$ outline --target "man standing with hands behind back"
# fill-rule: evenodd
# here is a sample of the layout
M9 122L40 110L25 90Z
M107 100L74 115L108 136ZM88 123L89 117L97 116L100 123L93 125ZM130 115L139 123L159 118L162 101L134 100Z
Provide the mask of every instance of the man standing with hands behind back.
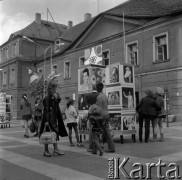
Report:
M103 89L104 85L102 83L98 83L96 86L97 92L100 94L97 96L97 100L96 104L100 107L102 116L103 116L103 130L108 146L108 150L104 151L110 153L114 153L115 151L115 147L109 128L109 119L108 104L108 100L107 96L103 93Z

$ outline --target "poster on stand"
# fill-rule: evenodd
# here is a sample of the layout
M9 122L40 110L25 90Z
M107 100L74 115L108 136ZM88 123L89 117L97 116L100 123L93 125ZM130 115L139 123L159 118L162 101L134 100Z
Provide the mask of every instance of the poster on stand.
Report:
M118 130L116 131L121 131L121 112L109 112L110 119L110 123L111 131Z
M78 70L78 91L80 92L82 91L91 92L96 90L96 84L100 82L102 82L105 86L106 75L105 71L105 67L102 66L102 67L90 65L91 66L87 66L82 68Z
M106 69L106 78L107 76L106 81L106 85L110 85L117 84L120 82L119 79L120 74L119 71L119 64L117 63L118 64L113 64L108 66Z
M0 93L0 123L4 123L6 120L6 93Z
M6 95L6 104L11 104L11 102L12 96L10 95Z
M121 84L134 84L134 67L130 65L120 65L120 71L121 73L120 78Z
M122 131L135 131L136 129L136 114L134 113L132 114L122 114L122 118L121 116L122 122L121 120L122 124Z
M78 97L78 110L88 110L91 104L95 104L97 100L98 93L95 92L93 93L79 94Z
M130 110L135 108L135 98L134 94L135 90L134 92L134 87L121 87L122 99L122 108L126 109L130 109Z
M120 107L121 109L121 88L119 87L113 87L109 88L106 88L106 95L108 98L108 108L113 108Z

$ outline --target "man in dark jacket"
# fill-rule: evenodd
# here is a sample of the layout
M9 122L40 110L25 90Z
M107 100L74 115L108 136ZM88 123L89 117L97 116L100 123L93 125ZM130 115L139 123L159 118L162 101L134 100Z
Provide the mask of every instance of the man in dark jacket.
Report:
M152 91L150 90L146 90L146 97L142 98L139 103L137 107L136 106L136 110L139 114L139 139L141 143L142 141L142 136L143 124L143 120L145 120L145 143L147 143L149 138L150 130L150 122L151 120L153 124L154 118L158 117L157 116L157 112L161 110L161 108L159 104L158 104L154 95Z

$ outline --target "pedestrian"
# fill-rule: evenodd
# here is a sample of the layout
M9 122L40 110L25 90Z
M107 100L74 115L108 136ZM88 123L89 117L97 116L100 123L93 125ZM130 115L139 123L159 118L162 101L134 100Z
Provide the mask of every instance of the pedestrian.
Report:
M97 92L100 94L97 96L97 100L96 104L100 107L101 111L101 114L103 118L103 125L102 125L104 136L105 134L106 141L108 145L108 149L104 152L108 152L111 153L115 152L115 147L114 142L111 135L109 128L109 119L108 104L108 100L107 96L103 93L103 89L104 87L103 83L98 83L96 86Z
M28 127L28 121L31 120L32 116L32 112L31 103L30 103L26 94L23 94L22 97L22 102L20 107L22 115L22 117L24 124L25 132L24 136L25 138L29 138Z
M90 128L91 132L90 136L91 136L90 138L92 150L92 154L97 154L97 149L100 153L99 154L101 157L103 154L103 152L101 148L100 141L100 137L102 133L102 129L103 117L102 117L100 108L95 104L91 105L89 109L88 116L90 123Z
M139 138L140 142L143 142L142 137L143 125L143 121L145 121L145 143L148 143L150 131L150 120L152 123L153 128L154 126L154 120L157 116L157 112L161 110L161 108L159 104L157 102L153 92L151 90L147 90L145 91L146 95L145 97L141 99L137 107L136 106L136 110L139 114L139 118L138 116L139 122Z
M69 131L68 137L69 135L70 146L74 146L73 142L72 141L72 128L74 129L75 135L77 142L77 146L83 146L83 145L79 143L78 127L77 121L76 120L78 116L77 112L74 106L74 100L70 98L67 103L67 107L65 111L66 118L67 122L67 126Z
M35 137L39 135L40 125L42 118L43 104L41 99L40 96L38 96L35 101L35 105L34 116L34 120L36 124L36 134L34 135Z
M57 81L56 81L53 79L49 81L47 89L47 94L44 99L43 102L43 115L40 128L40 132L39 137L43 133L45 125L49 125L50 129L54 132L57 134L56 140L59 141L59 136L63 137L67 136L67 132L63 121L61 111L59 105L61 99L58 93L57 92L57 88L58 86ZM54 151L53 155L64 155L64 153L59 150L58 147L57 142L53 144L54 150ZM48 144L44 144L45 151L44 152L44 156L49 157L51 157L51 155L48 148Z
M160 106L161 107L161 111L158 111L158 115L154 122L154 127L155 141L157 141L157 126L158 124L160 134L160 138L159 141L164 141L163 130L163 120L166 116L166 111L164 109L164 90L160 87L156 87L156 90L154 91L156 95L156 100Z

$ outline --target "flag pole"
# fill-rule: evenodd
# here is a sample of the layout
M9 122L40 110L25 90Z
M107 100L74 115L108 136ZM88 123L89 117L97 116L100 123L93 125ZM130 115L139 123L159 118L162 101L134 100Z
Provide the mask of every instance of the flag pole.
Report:
M123 47L124 51L124 61L126 64L126 54L125 41L125 27L124 16L124 12L123 14L123 43L124 49Z

